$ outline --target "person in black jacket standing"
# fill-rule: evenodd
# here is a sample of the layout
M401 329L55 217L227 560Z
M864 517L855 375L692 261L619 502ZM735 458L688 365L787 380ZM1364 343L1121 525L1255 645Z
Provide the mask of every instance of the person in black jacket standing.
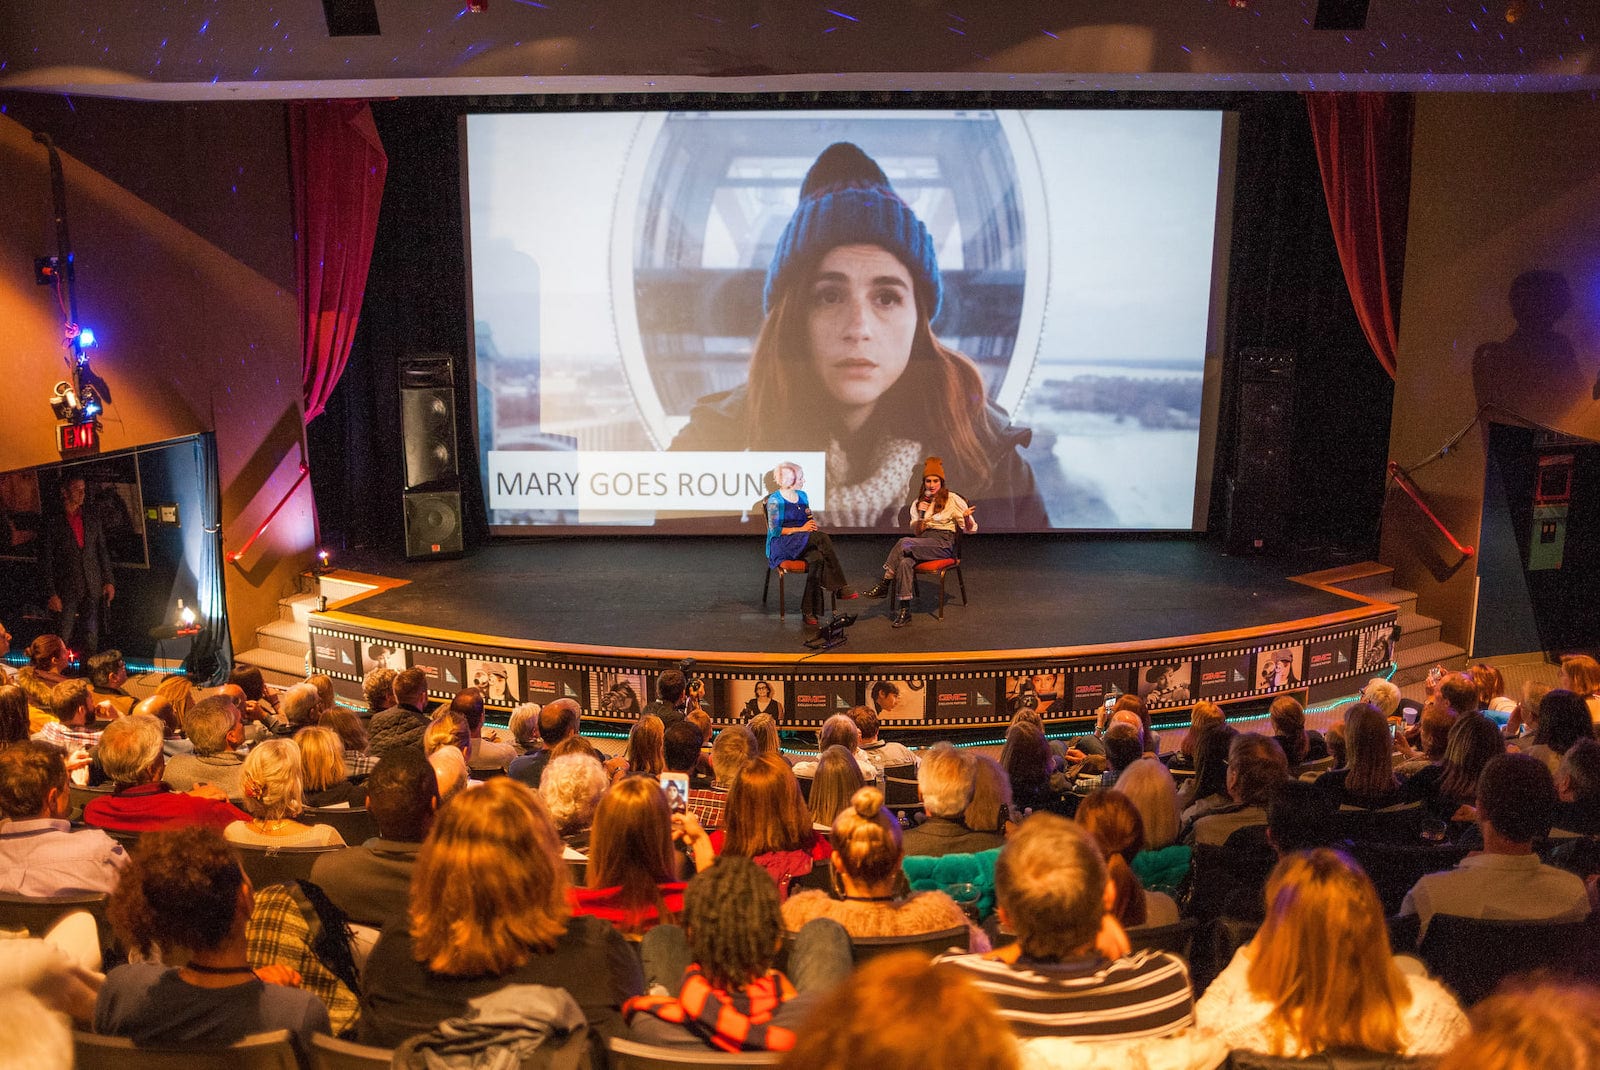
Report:
M83 477L68 475L61 485L63 511L47 521L41 562L49 610L59 616L56 632L85 656L98 652L101 622L100 613L102 602L108 606L115 595L111 562L103 529L95 512L85 508L86 486Z

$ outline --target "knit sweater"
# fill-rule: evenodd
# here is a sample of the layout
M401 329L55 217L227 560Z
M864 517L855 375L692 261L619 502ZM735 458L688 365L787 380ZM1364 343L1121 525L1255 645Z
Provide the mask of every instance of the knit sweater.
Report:
M818 889L794 893L783 903L782 912L785 928L795 933L809 921L821 917L830 918L844 927L850 936L864 938L898 936L909 937L939 932L969 923L962 911L950 897L941 891L920 892L902 900L887 902L873 902L858 900L834 900ZM988 942L982 931L969 925L970 950L987 950Z

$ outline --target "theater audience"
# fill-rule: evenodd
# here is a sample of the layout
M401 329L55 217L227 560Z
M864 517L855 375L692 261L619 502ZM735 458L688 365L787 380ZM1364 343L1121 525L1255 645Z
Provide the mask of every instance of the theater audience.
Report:
M1266 806L1273 789L1290 778L1288 765L1281 749L1273 738L1255 733L1235 735L1229 748L1226 784L1231 804L1216 809L1195 821L1184 838L1190 845L1223 845L1233 833L1247 827L1263 826L1267 823Z
M70 808L67 767L60 750L45 744L24 740L0 750L0 842L0 892L16 895L51 896L112 891L127 860L123 847L98 828L73 831L67 818Z
M1145 753L1139 729L1127 723L1117 723L1110 726L1104 734L1103 741L1109 772L1114 780L1129 766L1142 757Z
M8 747L28 740L30 733L29 715L26 693L19 687L12 684L0 684L0 748Z
M580 738L580 708L575 700L563 697L545 705L539 710L536 720L536 731L542 747L538 750L515 759L508 765L508 774L532 788L539 788L544 768L551 759L553 748L570 738Z
M1528 977L1507 982L1468 1012L1471 1031L1437 1062L1435 1070L1596 1070L1600 1065L1600 987L1548 978Z
M142 838L109 904L109 918L120 939L147 959L157 954L187 957L185 966L173 969L151 960L119 966L108 974L98 997L94 1022L95 1032L129 1037L140 1046L227 1045L249 1034L287 1028L307 1047L312 1034L330 1032L328 1010L315 996L291 987L264 982L248 963L246 927L254 902L253 891L230 848L214 829L198 827L149 833ZM264 974L282 976L269 968Z
M999 832L980 832L969 829L962 820L974 794L976 760L969 751L953 747L947 742L941 742L925 752L918 770L918 788L927 816L923 823L905 831L902 842L905 855L940 856L958 853L975 853L1002 846L1006 838Z
M318 697L317 717L319 722L322 716L337 706L337 699L332 678L325 674L319 674L308 675L306 682L316 690Z
M1192 848L1178 842L1181 825L1177 803L1177 788L1169 769L1157 759L1143 757L1125 770L1117 782L1117 790L1127 797L1138 811L1144 833L1144 846L1128 863L1147 891L1174 896L1190 870Z
M376 927L405 914L409 901L409 889L418 851L433 821L439 802L437 783L431 766L417 749L400 747L379 761L366 782L368 808L379 835L363 844L317 856L309 877L352 922Z
M1523 682L1522 699L1510 715L1503 731L1510 745L1520 750L1525 750L1532 745L1533 736L1537 729L1540 703L1553 688L1549 683L1530 679Z
M279 738L288 738L301 728L317 724L321 714L320 697L315 687L309 683L303 682L291 686L280 694L275 713L265 706L261 707L261 726L256 735L256 739Z
M464 755L470 746L470 732L466 719L452 710L445 709L432 719L424 730L422 741L422 748L425 754L430 755L442 746L453 746Z
M1445 821L1470 821L1474 819L1479 777L1486 763L1495 756L1504 753L1506 748L1499 727L1481 712L1473 711L1459 717L1449 733L1442 763L1423 770L1408 780L1406 786L1408 793L1421 800L1433 817Z
M700 787L692 783L687 807L705 830L714 831L722 826L727 793L739 771L757 751L757 743L746 725L734 725L723 729L713 742L710 753L710 761L713 778L710 786Z
M241 775L245 758L234 749L243 743L244 730L235 705L225 695L210 696L194 704L184 719L184 731L193 749L189 753L174 755L168 759L163 780L176 790L188 790L201 784L213 785L229 798L242 798Z
M816 763L807 799L814 827L824 831L832 828L834 819L849 805L851 799L864 783L860 769L855 760L843 746L833 745L824 750Z
M845 714L835 714L825 721L818 733L818 747L819 755L834 746L842 747L857 764L863 782L876 780L880 773L870 760L859 754L860 732L853 718ZM808 777L816 776L817 760L795 762L793 767L797 776Z
M1314 784L1297 780L1288 780L1276 786L1270 794L1267 805L1267 840L1280 858L1294 852L1335 845L1340 838L1333 819L1338 808L1327 794L1316 790Z
M881 723L878 714L868 706L856 706L847 711L847 715L854 721L859 731L860 739L857 755L868 760L881 775L884 771L916 765L918 760L914 752L901 743L885 741L880 738Z
M968 925L971 949L986 950L988 942L982 931L971 925L960 907L942 890L911 893L902 870L902 834L898 820L884 808L883 792L874 787L864 787L855 792L847 808L839 813L830 830L830 860L840 897L835 899L819 889L793 893L782 905L785 928L796 933L813 918L830 918L842 925L852 937L915 936Z
M316 725L299 730L293 739L300 755L304 805L316 808L338 806L360 807L365 805L366 789L351 781L345 761L343 743L333 729Z
M364 718L369 719L395 705L394 683L397 675L396 671L387 667L379 667L369 671L363 679L363 696L367 706Z
M1170 768L1180 770L1192 770L1196 768L1199 741L1208 729L1225 723L1224 712L1218 704L1205 700L1195 702L1191 712L1191 723L1179 745L1178 749L1171 757Z
M777 754L790 764L794 764L786 756L782 755L777 721L769 714L758 714L750 719L746 726L752 732L757 744L757 754Z
M524 702L515 706L508 720L507 731L509 732L518 757L528 756L537 752L540 746L538 731L538 716L541 711L539 704L531 702Z
M1293 695L1283 695L1273 701L1268 711L1273 729L1273 736L1285 753L1292 775L1299 775L1302 766L1319 761L1329 756L1326 742L1321 733L1306 730L1304 706Z
M1017 942L986 954L949 955L939 959L958 968L997 1001L1000 1013L1018 1037L1053 1037L1085 1042L1145 1040L1179 1032L1194 1022L1188 968L1177 955L1155 950L1129 953L1126 933L1109 913L1115 894L1099 849L1085 829L1057 815L1037 814L1025 821L1001 851L995 873L1000 920L1017 935Z
M1020 1065L1014 1039L1006 1034L1005 1022L996 1015L993 1001L955 967L931 963L913 951L879 957L863 966L847 985L838 986L814 1011L803 1026L800 1039L781 1065L786 1070L850 1070L861 1066L877 1070L1014 1070Z
M688 777L691 793L697 786L703 789L710 783L702 774L702 745L705 739L699 726L695 721L687 718L667 726L664 731L663 742L663 753L666 771L683 774Z
M1600 723L1600 662L1588 655L1580 654L1561 658L1561 687L1583 697L1593 722Z
M29 660L16 674L16 683L31 695L38 694L48 694L49 690L66 679L70 655L65 643L60 636L48 633L37 636L24 650ZM48 709L47 704L40 708Z
M1552 818L1552 838L1600 835L1600 742L1593 739L1581 739L1566 750L1554 778L1559 800Z
M420 668L409 668L398 673L393 682L394 705L373 715L368 725L370 753L380 758L396 747L407 746L421 747L423 734L429 724L426 674Z
M1328 793L1338 806L1373 810L1386 808L1408 801L1393 770L1392 757L1393 740L1387 719L1376 706L1363 702L1354 702L1345 710L1343 721L1347 764L1324 774L1315 781L1317 788Z
M998 761L986 755L975 755L972 799L963 813L962 821L971 832L1005 835L1008 823L1012 820L1014 804L1009 779Z
M614 781L629 775L646 775L653 778L665 770L664 738L665 722L656 714L645 714L630 729L628 743L625 753L606 760L604 766L609 777Z
M1590 905L1584 881L1574 874L1542 863L1533 849L1533 841L1548 834L1557 800L1553 779L1542 763L1529 755L1505 754L1492 758L1483 769L1478 788L1478 818L1484 842L1484 850L1466 856L1454 870L1424 875L1407 894L1400 913L1420 915L1421 939L1435 913L1467 917L1552 921L1579 921L1589 913Z
M92 655L87 661L86 667L89 681L94 691L94 701L104 720L130 713L136 700L122 688L130 676L121 650L107 649Z
M512 760L518 756L518 750L510 744L484 737L484 727L485 713L483 692L476 688L469 688L455 695L450 710L464 718L469 732L469 747L464 749L470 770L477 771L504 772Z
M647 980L664 988L667 994L634 997L622 1006L632 1038L655 1045L740 1051L782 1051L793 1047L800 1024L821 996L842 983L850 968L849 939L836 924L824 920L810 926L790 943L789 956L794 982L774 965L784 932L776 888L766 873L747 859L729 855L691 879L684 894L681 925L660 925L645 935L641 947Z
M467 1011L469 1001L513 984L542 985L566 990L583 1011L590 1027L594 1065L605 1066L604 1040L622 1034L621 1003L644 990L639 960L617 929L598 918L572 915L568 867L561 859L561 841L539 796L519 782L502 776L460 795L439 812L416 860L408 917L391 921L372 950L363 972L363 1011L358 1033L364 1043L390 1047Z
M224 687L237 687L242 694L244 701L243 715L247 724L275 714L277 694L266 685L263 674L258 667L250 665L235 665Z
M149 716L158 720L163 727L163 751L169 758L194 751L192 742L184 738L179 720L168 700L158 695L152 695L136 703L131 714Z
M52 719L33 735L34 739L68 752L97 745L101 734L92 728L92 694L87 681L73 679L54 685L50 695Z
M1237 731L1224 722L1213 726L1204 731L1196 747L1196 773L1180 788L1178 801L1181 817L1181 827L1186 830L1201 817L1214 811L1234 804L1227 787L1228 755Z
M657 783L642 777L627 777L610 786L598 803L590 835L585 887L575 890L574 913L595 916L610 922L626 935L637 938L662 922L675 920L682 907L684 888L673 843L672 815L665 794Z
M607 786L607 777L599 761L586 752L552 756L541 777L539 792L560 837L567 847L580 852L588 849L590 829L597 806Z
M1144 829L1139 811L1127 796L1117 790L1100 789L1093 792L1083 800L1074 818L1091 834L1106 860L1108 878L1115 891L1115 900L1109 912L1124 928L1170 925L1178 922L1178 909L1175 901L1169 894L1147 891L1130 862L1143 851L1145 843Z
M459 793L478 782L471 780L464 753L461 748L453 744L447 743L436 747L427 757L436 775L442 802L447 802Z
M1493 666L1480 662L1469 667L1468 674L1477 686L1478 708L1486 712L1498 726L1504 726L1518 704L1506 696L1504 675Z
M1025 814L1031 811L1051 811L1070 815L1077 804L1065 775L1057 770L1055 757L1041 728L1031 720L1014 719L1006 734L999 761L1010 782L1014 804ZM951 850L975 851L999 846L998 841L980 845L955 848ZM908 853L930 853L919 848ZM969 781L972 775L968 772L964 774Z
M103 770L113 785L113 793L92 799L85 807L83 817L87 825L114 831L139 832L202 824L220 831L236 822L248 822L250 816L229 803L218 789L200 786L187 793L177 793L161 781L165 766L163 726L159 720L137 713L112 722L103 732L97 756Z
M1450 734L1458 719L1458 712L1441 696L1435 693L1424 705L1419 716L1417 729L1419 749L1413 749L1402 734L1396 737L1396 746L1407 758L1395 767L1396 775L1407 783L1430 767L1437 767L1443 762Z
M348 709L336 706L332 709L324 711L318 721L321 726L332 729L337 735L342 745L345 765L349 776L353 779L364 778L375 766L378 759L368 752L368 737L366 728L359 717Z
M1373 886L1359 867L1338 851L1320 849L1283 858L1267 881L1265 921L1253 940L1242 948L1194 1006L1200 1029L1217 1034L1229 1048L1300 1058L1335 1049L1359 1049L1410 1056L1441 1055L1467 1032L1466 1019L1448 991L1429 978L1402 973L1391 954L1382 907Z
M778 886L780 899L787 897L792 879L810 874L815 862L827 859L831 849L826 839L815 831L798 782L791 768L778 755L764 754L749 761L736 776L726 801L723 830L710 834L711 847L717 855L731 854L749 857L768 872ZM689 845L694 846L691 827Z
M241 775L244 806L250 816L225 826L224 835L230 843L258 846L341 846L345 843L337 830L326 824L305 825L295 820L303 810L301 760L298 748L290 740L270 739L257 744L246 758Z
M1594 738L1594 732L1585 699L1571 690L1558 689L1548 692L1540 703L1537 729L1526 753L1540 760L1553 773L1559 765L1561 757L1579 739Z

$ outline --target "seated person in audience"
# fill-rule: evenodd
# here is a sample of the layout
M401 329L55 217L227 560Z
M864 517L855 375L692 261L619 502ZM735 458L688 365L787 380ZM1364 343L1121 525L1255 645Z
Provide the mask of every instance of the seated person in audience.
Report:
M1291 1057L1304 1057L1343 1048L1416 1056L1437 1055L1449 1049L1467 1030L1466 1018L1449 992L1434 980L1401 972L1392 956L1380 901L1370 881L1357 865L1337 850L1320 849L1285 856L1267 881L1265 920L1253 940L1243 946L1195 1005L1195 1018L1203 1031L1217 1034L1228 1047Z
M256 740L290 737L301 728L317 724L321 714L320 698L314 686L308 683L298 683L286 689L279 697L275 713L268 707L260 706L260 727L256 733Z
M258 846L344 846L344 841L337 830L326 824L303 824L296 820L303 809L300 753L292 740L268 739L256 745L246 758L241 777L244 806L250 816L225 826L224 835L230 843Z
M26 693L17 685L0 683L0 747L10 746L29 740L30 726Z
M1401 689L1391 681L1383 678L1371 678L1361 691L1358 699L1376 707L1386 719L1397 715L1402 701Z
M477 783L471 779L464 753L461 748L453 744L444 744L436 747L427 755L428 761L435 771L442 802L447 802L460 792Z
M469 688L455 695L450 707L451 711L464 718L469 732L469 749L465 750L469 768L474 771L505 771L513 759L518 756L517 749L508 743L484 736L484 724L485 714L483 693L478 688Z
M97 1001L94 1032L128 1037L141 1046L227 1045L251 1034L287 1028L308 1048L311 1035L330 1032L328 1010L314 995L268 980L288 980L286 971L266 966L258 976L247 960L246 926L254 904L253 889L231 849L214 829L196 827L145 834L111 899L108 913L117 937L148 960L118 967L108 974ZM186 965L172 970L156 960L157 949L164 955L187 955Z
M1562 688L1573 692L1584 698L1594 723L1600 723L1600 661L1586 654L1564 656L1561 660L1560 680Z
M229 798L242 798L241 774L245 758L234 749L244 742L244 729L234 704L224 695L213 695L192 705L184 718L184 731L192 746L190 753L174 755L168 760L163 780L176 790L188 790L202 784L212 785Z
M806 1019L796 1046L780 1065L787 1070L854 1070L863 1066L881 1070L1016 1070L1020 1065L1016 1044L990 998L955 967L931 963L916 951L880 956L865 964L846 985L839 985Z
M1001 923L1017 934L1017 942L989 953L945 956L938 960L958 967L996 1000L1001 1014L1019 1037L1063 1037L1083 1041L1107 1041L1157 1037L1181 1031L1192 1024L1192 998L1187 967L1178 956L1151 949L1130 954L1126 933L1109 913L1116 895L1098 847L1085 829L1057 815L1037 814L1025 821L1001 851L995 874Z
M90 684L94 691L93 702L101 713L100 719L107 720L130 713L136 700L122 688L129 676L125 660L120 650L108 649L94 654L88 659L86 667Z
M340 739L347 776L357 781L371 773L378 759L369 753L367 729L359 717L348 709L336 706L332 709L323 711L318 722L320 726L332 729Z
M171 703L166 697L156 694L143 699L134 706L132 714L154 717L161 723L164 735L162 748L168 759L193 752L193 743L184 736L178 715Z
M1478 788L1478 812L1485 850L1468 855L1454 870L1424 875L1406 895L1400 914L1419 914L1421 922L1420 940L1435 913L1473 918L1545 921L1576 921L1588 916L1590 905L1584 881L1574 874L1542 863L1533 850L1533 841L1548 834L1557 799L1553 780L1543 764L1529 755L1505 754L1491 759L1483 769Z
M99 829L72 830L67 818L71 806L67 769L62 753L54 747L25 739L0 750L0 842L0 893L31 896L51 896L112 891L127 860L123 847Z
M1178 911L1175 901L1167 894L1147 893L1129 861L1143 850L1144 832L1139 811L1121 791L1100 789L1093 792L1082 801L1074 819L1089 832L1101 850L1107 864L1108 877L1115 892L1114 901L1109 913L1125 928L1168 925L1178 922Z
M1144 835L1143 847L1131 857L1129 864L1147 892L1175 896L1191 868L1192 848L1179 842L1180 822L1175 781L1167 766L1156 758L1142 758L1124 771L1117 781L1116 790L1126 796L1138 812Z
M427 677L423 670L413 667L396 674L393 685L394 705L372 716L368 725L370 753L380 758L390 750L402 746L421 747L423 735L431 719L428 714Z
M1191 712L1191 724L1181 740L1178 749L1168 757L1169 767L1174 770L1191 771L1195 769L1199 741L1206 730L1215 725L1223 725L1225 718L1220 706L1211 701L1201 700L1194 703Z
M793 1045L802 1020L822 996L845 980L851 968L848 938L836 924L824 921L810 927L790 944L789 960L794 982L774 965L784 937L777 891L767 874L748 859L730 855L694 876L683 895L681 925L663 924L646 933L641 948L647 978L665 988L668 994L636 997L624 1003L623 1012L633 1039L659 1046L710 1047L726 1051L788 1050Z
M1510 746L1524 751L1531 746L1538 725L1540 704L1545 696L1554 689L1552 685L1537 680L1526 680L1522 688L1522 699L1510 715L1503 731Z
M692 782L687 806L705 830L714 831L722 826L727 793L739 771L758 750L755 738L746 725L732 725L719 732L710 749L710 760L713 777L710 785L698 788Z
M986 755L975 755L972 798L962 816L962 821L971 832L1005 835L1014 813L1014 803L1009 778L997 760Z
M1551 838L1600 835L1600 742L1593 739L1580 739L1564 752L1554 779L1559 801L1553 814Z
M6 1054L0 1065L9 1070L72 1070L76 1066L72 1025L67 1015L28 989L8 986L0 990L6 1000L7 1014L0 1021L0 1047ZM0 663L0 681L8 676L4 665Z
M329 675L319 673L308 676L306 682L316 689L318 696L318 718L319 722L322 715L335 708L337 703L333 679Z
M1376 707L1364 702L1354 702L1346 709L1343 719L1345 745L1347 752L1346 765L1323 774L1315 782L1318 789L1328 793L1340 808L1383 809L1405 803L1412 797L1402 789L1393 771L1392 755L1393 741L1388 720Z
M1437 1062L1435 1070L1594 1070L1600 1050L1600 986L1553 978L1520 978L1502 984L1493 995L1475 1005L1468 1014L1471 1031Z
M1419 716L1417 729L1419 747L1413 749L1402 734L1396 736L1396 747L1406 759L1395 766L1395 774L1408 782L1432 767L1437 767L1443 762L1450 732L1459 716L1449 703L1436 695L1425 704Z
M635 939L662 922L675 920L682 907L684 885L679 872L679 857L673 848L673 817L665 794L657 782L644 777L627 777L610 786L599 801L591 830L586 871L586 887L575 889L574 914L590 915L609 921L625 935Z
M794 761L782 753L777 720L770 714L758 714L747 722L746 726L752 733L757 743L757 754L776 754L792 766Z
M303 805L316 808L337 806L360 807L365 805L366 793L364 786L352 782L345 764L343 743L333 729L316 725L301 729L294 735L294 742L300 754L303 798Z
M1203 732L1196 749L1196 773L1180 787L1178 801L1180 812L1181 839L1199 818L1217 810L1234 805L1227 786L1228 754L1238 731L1225 723L1217 723Z
M244 714L247 723L259 721L268 716L275 716L279 695L276 690L267 686L263 674L258 667L250 665L236 665L229 675L226 686L236 686L243 692L245 705Z
M1070 816L1078 800L1071 792L1071 780L1059 766L1036 715L1030 712L1015 716L1006 734L999 761L1011 784L1013 801L1023 815L1033 811L1048 811ZM977 851L1000 845L992 841L986 844L951 849L962 851ZM1103 756L1095 755L1090 761L1105 762ZM925 853L919 847L909 853Z
M1269 710L1269 715L1273 729L1273 736L1285 753L1292 775L1298 775L1303 765L1319 761L1328 756L1326 741L1321 733L1306 730L1304 706L1293 695L1283 695L1273 701Z
M852 798L865 782L854 758L842 746L834 745L823 751L818 760L806 800L812 816L813 827L825 833L833 828L833 819L849 806Z
M918 761L915 753L901 743L885 741L880 738L880 719L876 711L867 706L855 706L846 713L856 724L860 737L858 756L867 759L880 774L887 769L910 767L914 769Z
M51 691L51 712L54 718L32 737L69 753L82 748L94 747L99 743L101 733L92 727L93 716L92 693L87 681L74 679L55 684Z
M508 766L508 774L534 789L539 788L543 771L552 756L552 748L570 738L578 738L580 733L580 707L575 700L563 697L545 705L539 710L535 723L541 746L537 751L514 759Z
M1006 839L998 832L975 832L964 826L963 817L974 793L975 759L969 751L941 742L926 752L918 770L918 791L927 814L927 821L904 832L902 843L905 854L938 856L956 853L975 853L1002 846Z
M608 783L608 779L599 761L588 753L573 753L554 756L543 770L539 792L565 846L576 852L586 851L590 841L590 830L596 809Z
M538 795L511 777L498 777L464 793L439 812L417 858L408 916L388 923L363 968L363 1011L358 1033L364 1043L390 1047L467 1011L469 1001L511 985L541 985L565 989L583 1010L591 1030L592 1053L596 1066L604 1066L604 1039L624 1033L619 1009L625 1000L644 991L640 962L618 930L596 917L572 916L570 877L556 829Z
M160 720L138 713L113 721L104 731L96 756L113 786L112 794L92 799L85 807L83 818L86 824L113 831L138 832L202 824L220 831L233 823L248 821L250 816L228 802L218 789L200 786L187 793L177 793L161 781L165 768L164 731Z
M1406 784L1407 791L1420 799L1432 815L1439 820L1469 822L1475 819L1478 780L1484 766L1490 759L1507 750L1498 726L1477 710L1459 716L1449 733L1443 761L1413 776Z
M663 755L666 771L684 774L688 777L691 792L698 783L703 788L709 785L700 775L702 747L705 739L696 721L685 719L666 726L663 736Z
M901 868L902 836L898 820L884 808L883 793L874 787L863 787L854 794L848 808L838 814L830 833L831 861L835 883L841 897L836 900L820 889L793 893L782 906L785 929L796 933L813 918L830 918L842 925L852 937L917 936L967 925L969 946L974 950L987 950L988 939L970 923L959 906L942 890L911 893Z
M422 739L422 748L425 754L431 754L442 746L454 746L464 754L470 746L470 732L466 719L451 709L443 709L430 721L424 732Z
M859 754L860 733L854 720L846 714L835 714L825 721L818 734L818 754L833 746L841 746L856 762L864 782L878 779L878 770L869 759ZM817 761L813 759L794 763L793 769L797 776L810 777L815 776Z
M66 679L71 655L62 637L54 634L46 633L38 636L24 649L29 661L16 673L18 685L31 692L30 683L36 681L42 684L46 691Z
M394 682L397 675L396 671L387 667L380 667L369 671L363 679L363 695L367 708L361 716L367 720L395 705Z
M657 714L645 713L637 720L629 731L628 743L624 753L605 760L603 764L612 782L629 775L644 775L655 779L665 768L664 740L665 722Z
M517 705L509 716L507 729L518 758L533 755L540 749L540 743L538 733L538 716L541 711L539 704L531 702L525 702Z
M1526 752L1544 763L1552 773L1558 768L1560 760L1568 748L1581 739L1594 738L1593 726L1588 719L1588 706L1583 697L1569 690L1558 689L1548 692L1540 703L1538 727Z
M1115 777L1119 777L1125 769L1145 755L1139 730L1133 726L1123 723L1112 724L1106 732L1103 740L1109 772Z
M1273 738L1255 733L1244 733L1235 736L1229 749L1226 783L1232 805L1214 811L1198 819L1191 828L1187 840L1193 845L1223 845L1234 832L1246 827L1266 825L1266 804L1274 788L1289 779L1288 765L1281 749Z
M749 761L737 775L726 799L723 829L708 835L714 855L731 854L749 857L769 873L778 887L781 900L787 896L793 879L810 874L816 862L827 859L831 850L826 839L813 828L811 817L795 774L780 756L765 753ZM697 864L706 857L699 852L698 822L680 820L685 847L696 851Z
M408 908L410 884L418 853L439 805L439 794L433 768L416 748L399 748L380 760L366 782L368 810L378 829L378 836L361 845L316 856L309 877L353 923L380 927L393 918L403 916Z
M1518 704L1506 695L1506 687L1503 674L1493 666L1480 662L1469 667L1468 674L1477 686L1477 707L1502 729Z

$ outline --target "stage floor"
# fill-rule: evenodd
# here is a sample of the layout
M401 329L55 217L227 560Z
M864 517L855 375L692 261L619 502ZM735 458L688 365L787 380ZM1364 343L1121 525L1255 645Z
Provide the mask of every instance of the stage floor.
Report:
M1359 602L1288 578L1344 562L1323 559L1228 558L1215 544L1200 539L977 535L964 542L964 569L970 604L962 607L953 575L945 620L936 620L937 582L920 582L913 625L892 630L887 601L841 601L840 610L861 616L836 654L860 657L1051 650L1117 646L1274 628L1357 608ZM339 565L409 582L340 607L344 613L392 623L400 630L416 627L537 644L568 644L618 650L805 653L799 607L803 576L789 577L787 617L778 617L776 577L768 607L761 604L764 563L760 541L747 538L659 538L641 537L499 541L456 560L410 562L352 557ZM882 536L835 540L848 575L860 589L871 586L893 541Z

